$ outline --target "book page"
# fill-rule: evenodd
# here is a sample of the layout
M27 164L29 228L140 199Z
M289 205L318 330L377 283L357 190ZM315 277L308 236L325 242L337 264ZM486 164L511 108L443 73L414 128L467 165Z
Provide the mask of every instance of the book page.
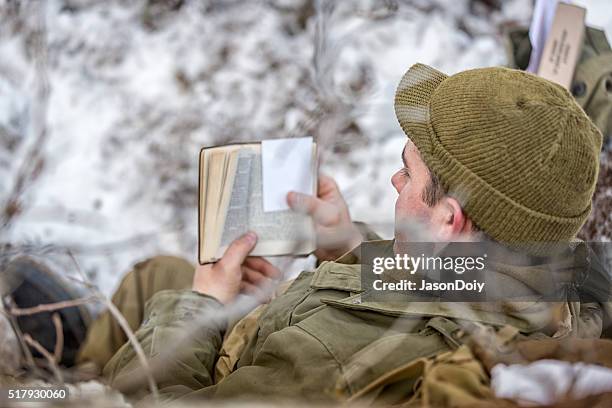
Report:
M214 262L220 245L224 226L224 222L228 209L236 172L237 159L238 151L243 147L232 145L202 149L200 158L199 213L199 263Z
M250 189L249 208L249 228L255 230L262 241L275 241L279 240L288 241L296 241L309 238L303 236L305 231L304 228L308 225L310 218L302 214L297 213L289 209L270 212L264 212L263 203L262 164L261 155L254 155L252 161L252 168Z
M287 210L271 212L263 212L262 166L261 155L258 150L250 148L244 148L239 151L233 187L218 255L219 256L231 242L242 234L249 230L255 231L258 236L258 243L252 254L257 255L277 255L293 253L305 253L313 249L313 229L310 217Z
M203 253L206 254L213 252L216 247L215 240L218 227L217 223L219 206L223 187L224 178L223 174L226 160L226 153L222 151L214 151L206 153L205 163L206 167L205 186L206 190L203 198L204 214L204 222L202 226L203 231Z
M248 223L249 190L251 166L252 166L252 154L248 153L248 149L242 149L238 152L236 170L233 179L233 183L229 203L225 217L225 223L221 239L221 246L226 246L238 237L247 231Z
M204 246L204 236L205 230L204 230L206 214L206 192L208 189L208 162L206 150L202 149L200 152L200 177L198 189L198 224L198 261L201 263L205 257Z

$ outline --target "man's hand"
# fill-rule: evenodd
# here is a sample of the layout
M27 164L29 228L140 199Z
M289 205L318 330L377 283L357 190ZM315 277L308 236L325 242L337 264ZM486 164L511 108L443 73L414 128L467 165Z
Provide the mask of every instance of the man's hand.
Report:
M317 238L317 249L314 253L320 261L327 260L333 260L360 244L364 238L352 222L346 202L342 196L336 183L331 177L320 175L318 181L317 197L289 191L287 198L288 205L294 210L308 214L313 217L315 224L315 230Z
M265 259L258 257L247 257L256 245L257 238L255 233L249 232L231 243L220 260L213 264L198 265L195 272L192 289L200 293L214 297L223 304L231 303L239 293L247 293L255 295L263 301L268 297L265 290L273 288L273 280L280 277L280 271Z

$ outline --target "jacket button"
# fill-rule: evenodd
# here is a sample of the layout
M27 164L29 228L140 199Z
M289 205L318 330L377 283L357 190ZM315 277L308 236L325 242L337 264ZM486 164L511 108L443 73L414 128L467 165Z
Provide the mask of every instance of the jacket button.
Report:
M579 97L583 96L586 92L586 84L581 81L574 84L571 91L572 93L575 97Z
M586 85L584 82L580 81L581 82L576 82L572 87L572 93L576 98L580 98L582 96L586 93Z

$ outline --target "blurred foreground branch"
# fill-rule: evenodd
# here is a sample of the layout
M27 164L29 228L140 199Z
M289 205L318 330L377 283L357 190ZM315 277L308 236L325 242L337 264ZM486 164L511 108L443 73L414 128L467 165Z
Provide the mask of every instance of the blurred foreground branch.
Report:
M19 166L16 170L12 187L0 209L0 232L7 229L16 216L23 211L22 197L25 192L39 176L44 166L44 145L48 135L47 124L47 116L49 93L49 85L47 71L48 56L47 49L46 11L48 1L30 1L24 9L26 13L30 13L28 20L31 20L30 47L29 53L34 61L35 73L35 79L32 100L32 106L27 135L30 144L22 158Z
M29 315L46 312L54 311L66 308L71 307L82 305L99 299L95 296L90 296L90 297L54 303L38 305L34 307L27 308L23 308L13 307L9 308L8 312L15 316L22 316Z
M33 339L32 339L30 335L26 333L23 337L26 343L32 347L42 355L47 360L49 367L55 376L58 383L64 383L63 377L55 360L53 355L50 354L40 343Z
M112 302L92 284L89 281L86 275L82 270L75 256L68 250L68 255L72 260L78 272L83 280L82 283L88 287L94 292L94 296L105 305L110 313L115 319L125 333L137 356L148 382L149 388L154 399L157 401L159 396L157 385L154 379L152 370L141 345L137 339L135 334L122 314Z

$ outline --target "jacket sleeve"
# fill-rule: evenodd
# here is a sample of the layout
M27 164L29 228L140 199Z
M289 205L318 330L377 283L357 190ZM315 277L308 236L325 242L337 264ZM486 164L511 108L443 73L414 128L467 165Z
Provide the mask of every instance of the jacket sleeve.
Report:
M221 317L223 307L216 299L187 290L165 290L156 293L147 304L145 310L145 319L135 334L142 347L160 391L165 387L182 386L192 389L197 389L211 385L213 381L212 375L218 351L221 345L227 319ZM131 344L127 341L106 365L103 374L109 380L111 385L124 393L137 396L148 390L147 380L140 362Z
M213 377L214 366L221 343L224 324L215 317L221 314L222 307L216 300L188 291L162 291L155 295L147 306L147 317L136 334L143 347L153 371L163 401L179 399L241 398L282 397L294 399L302 397L309 400L332 401L335 381L330 380L337 376L340 365L320 341L305 330L297 326L286 327L271 334L266 338L250 365L239 368L215 385ZM128 343L119 350L104 369L104 375L109 379L112 386L122 392L137 398L145 396L149 391L136 354ZM206 319L196 319L197 315L205 315Z

